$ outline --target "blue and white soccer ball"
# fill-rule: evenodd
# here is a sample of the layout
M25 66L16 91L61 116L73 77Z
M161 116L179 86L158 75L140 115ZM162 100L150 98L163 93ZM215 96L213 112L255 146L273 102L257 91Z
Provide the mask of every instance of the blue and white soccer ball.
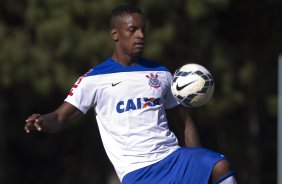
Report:
M203 105L207 103L213 94L214 88L214 80L211 74L206 68L201 65L197 64L187 64L185 65L184 65L175 72L173 78L173 82L171 88L172 93L177 100L178 101L184 106L187 107L198 107Z

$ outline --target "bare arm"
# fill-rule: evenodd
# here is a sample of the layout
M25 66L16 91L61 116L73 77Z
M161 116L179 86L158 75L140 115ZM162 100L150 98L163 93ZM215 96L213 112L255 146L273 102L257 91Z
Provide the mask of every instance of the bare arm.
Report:
M67 102L64 102L60 107L53 112L44 115L38 114L34 114L29 117L26 119L26 123L24 128L27 133L28 133L33 130L48 132L48 133L55 132L60 130L64 127L67 122L82 114L76 107Z
M173 125L171 126L175 127L176 134L178 134L178 138L180 142L180 144L191 147L199 147L202 145L201 144L197 129L192 119L189 114L188 109L180 105L177 106L171 109L166 110L166 111L169 121L172 121Z

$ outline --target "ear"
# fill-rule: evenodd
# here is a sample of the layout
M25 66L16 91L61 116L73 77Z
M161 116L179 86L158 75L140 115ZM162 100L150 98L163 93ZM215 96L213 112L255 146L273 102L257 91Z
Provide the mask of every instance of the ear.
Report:
M111 31L111 35L113 40L116 41L118 41L118 30L115 28L114 27Z

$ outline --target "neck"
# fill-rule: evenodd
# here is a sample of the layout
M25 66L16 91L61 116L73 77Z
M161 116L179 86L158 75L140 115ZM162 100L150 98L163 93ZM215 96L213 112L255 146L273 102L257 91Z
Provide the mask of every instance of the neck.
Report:
M125 66L130 66L136 64L138 61L138 57L136 57L138 56L134 57L124 54L120 55L122 54L113 53L113 55L111 57L112 59L121 64Z

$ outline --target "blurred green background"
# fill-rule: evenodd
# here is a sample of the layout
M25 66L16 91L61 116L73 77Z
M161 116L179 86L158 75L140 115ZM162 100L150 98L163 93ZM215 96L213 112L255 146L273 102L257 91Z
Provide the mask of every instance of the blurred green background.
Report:
M115 184L113 168L105 154L92 110L83 118L70 124L65 130L54 134L34 133L26 135L23 128L26 118L33 113L46 113L54 110L62 103L76 79L88 70L111 55L112 45L108 28L111 10L117 6L130 3L139 4L147 20L147 28L146 48L144 54L146 58L155 60L167 66L172 72L183 64L192 62L201 64L208 68L214 77L216 86L214 95L208 104L192 111L192 115L197 125L204 147L221 152L230 159L239 184L276 184L277 156L277 58L282 49L282 2L278 0L178 0L171 1L155 0L130 1L113 0L0 0L0 184L36 184Z

